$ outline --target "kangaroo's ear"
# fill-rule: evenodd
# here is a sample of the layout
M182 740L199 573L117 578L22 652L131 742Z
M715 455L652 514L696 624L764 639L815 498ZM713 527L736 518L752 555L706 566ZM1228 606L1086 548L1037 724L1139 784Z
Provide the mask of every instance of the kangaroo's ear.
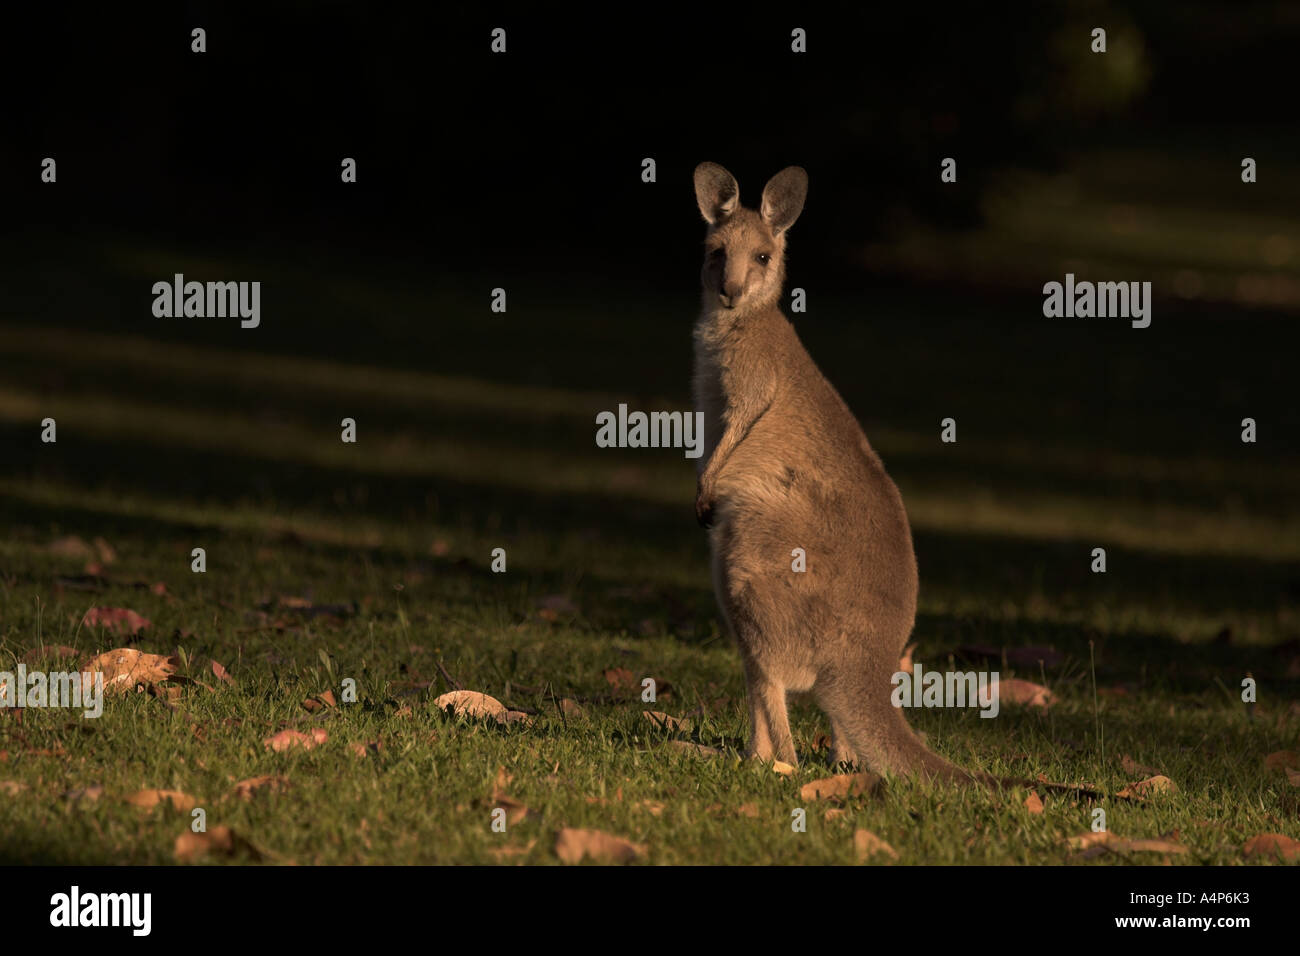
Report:
M738 204L739 186L733 175L720 165L707 161L697 166L694 173L694 183L697 203L704 219L711 224L716 224L728 218L735 210Z
M807 173L802 167L792 166L784 169L772 177L764 188L760 210L761 217L777 235L783 233L797 220L804 206L808 181Z

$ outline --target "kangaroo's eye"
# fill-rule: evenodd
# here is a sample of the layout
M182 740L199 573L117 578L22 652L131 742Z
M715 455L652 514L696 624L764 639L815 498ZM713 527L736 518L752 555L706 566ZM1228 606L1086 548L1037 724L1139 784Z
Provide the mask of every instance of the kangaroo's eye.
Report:
M768 254L759 254L755 257L757 262L761 265L767 265L769 261L770 257Z

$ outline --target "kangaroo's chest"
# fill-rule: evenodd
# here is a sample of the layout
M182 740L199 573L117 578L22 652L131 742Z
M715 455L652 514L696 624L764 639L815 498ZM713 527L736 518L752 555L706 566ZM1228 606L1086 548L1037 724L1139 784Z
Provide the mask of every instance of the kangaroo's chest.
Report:
M727 399L722 367L713 351L697 343L695 351L692 388L695 411L703 413L704 428L703 453L697 460L697 471L702 471L712 456L720 438L727 406Z

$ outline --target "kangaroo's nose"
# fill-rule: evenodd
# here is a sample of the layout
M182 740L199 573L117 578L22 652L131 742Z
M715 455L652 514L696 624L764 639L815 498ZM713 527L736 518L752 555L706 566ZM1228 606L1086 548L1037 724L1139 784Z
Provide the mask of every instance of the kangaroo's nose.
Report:
M720 300L725 307L731 307L741 294L741 287L739 283L725 283L720 291L719 296Z

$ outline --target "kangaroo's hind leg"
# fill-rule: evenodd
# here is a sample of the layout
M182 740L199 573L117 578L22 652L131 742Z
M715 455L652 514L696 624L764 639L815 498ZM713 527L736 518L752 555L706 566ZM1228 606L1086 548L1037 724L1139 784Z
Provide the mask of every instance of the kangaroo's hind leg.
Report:
M747 690L752 726L752 735L748 751L749 756L766 761L776 759L793 765L797 765L797 757L788 718L785 688L766 674L753 661L746 659L745 664Z

